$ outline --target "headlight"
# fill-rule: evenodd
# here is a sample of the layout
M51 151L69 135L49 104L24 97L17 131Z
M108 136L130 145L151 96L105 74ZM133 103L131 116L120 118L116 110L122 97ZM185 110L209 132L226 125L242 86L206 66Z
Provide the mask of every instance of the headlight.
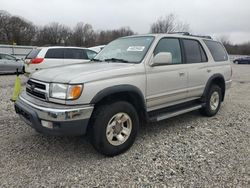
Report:
M71 85L65 84L53 83L51 84L50 85L50 96L51 98L64 99L69 99L73 100L79 98L82 92L83 87L84 86L80 84L78 85Z

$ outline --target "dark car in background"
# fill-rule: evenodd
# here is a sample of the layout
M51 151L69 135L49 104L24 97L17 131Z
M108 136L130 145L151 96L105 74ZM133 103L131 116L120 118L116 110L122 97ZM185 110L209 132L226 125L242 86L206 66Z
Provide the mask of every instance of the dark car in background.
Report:
M250 64L250 56L246 56L248 57L243 57L235 59L233 62L236 64Z

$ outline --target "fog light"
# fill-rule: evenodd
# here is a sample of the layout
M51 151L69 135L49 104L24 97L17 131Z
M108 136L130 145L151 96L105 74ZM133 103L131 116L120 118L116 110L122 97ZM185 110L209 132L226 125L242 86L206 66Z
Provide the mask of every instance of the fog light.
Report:
M53 129L53 123L48 121L41 120L41 122L42 126L50 129Z

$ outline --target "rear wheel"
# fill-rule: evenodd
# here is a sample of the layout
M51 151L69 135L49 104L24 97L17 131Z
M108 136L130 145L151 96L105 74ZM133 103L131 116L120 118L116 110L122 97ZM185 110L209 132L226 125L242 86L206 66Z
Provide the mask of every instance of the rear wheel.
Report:
M201 114L202 114L209 117L216 115L220 108L222 98L221 89L218 85L212 85L206 97L206 102L204 107L200 110Z
M131 147L135 140L138 130L139 125L139 121L137 113L134 107L130 103L119 101L121 102L115 102L111 104L99 106L94 112L90 130L90 138L93 145L97 151L105 155L109 156L113 156L122 153Z

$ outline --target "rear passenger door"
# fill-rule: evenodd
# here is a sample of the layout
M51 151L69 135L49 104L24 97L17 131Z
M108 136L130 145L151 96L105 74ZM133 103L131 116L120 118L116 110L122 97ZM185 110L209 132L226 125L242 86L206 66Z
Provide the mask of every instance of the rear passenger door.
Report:
M187 98L187 71L185 63L184 65L183 59L180 40L177 38L162 38L158 43L155 48L153 56L154 56L161 52L170 52L172 55L172 64L167 65L155 66L148 66L147 69L147 103L148 111L154 110L169 106L175 104L180 103Z
M211 70L208 67L208 59L203 47L202 47L201 43L197 40L191 39L182 39L183 48L184 48L185 57L185 61L187 65L188 75L188 98L196 98L200 97L203 93L207 81L211 74Z
M212 57L211 58L211 63L209 63L209 69L211 72L211 74L222 74L226 82L231 80L232 73L231 64L230 66L231 62L230 61L227 53L226 50L222 44L216 41L210 40L203 40L208 49L209 50Z

